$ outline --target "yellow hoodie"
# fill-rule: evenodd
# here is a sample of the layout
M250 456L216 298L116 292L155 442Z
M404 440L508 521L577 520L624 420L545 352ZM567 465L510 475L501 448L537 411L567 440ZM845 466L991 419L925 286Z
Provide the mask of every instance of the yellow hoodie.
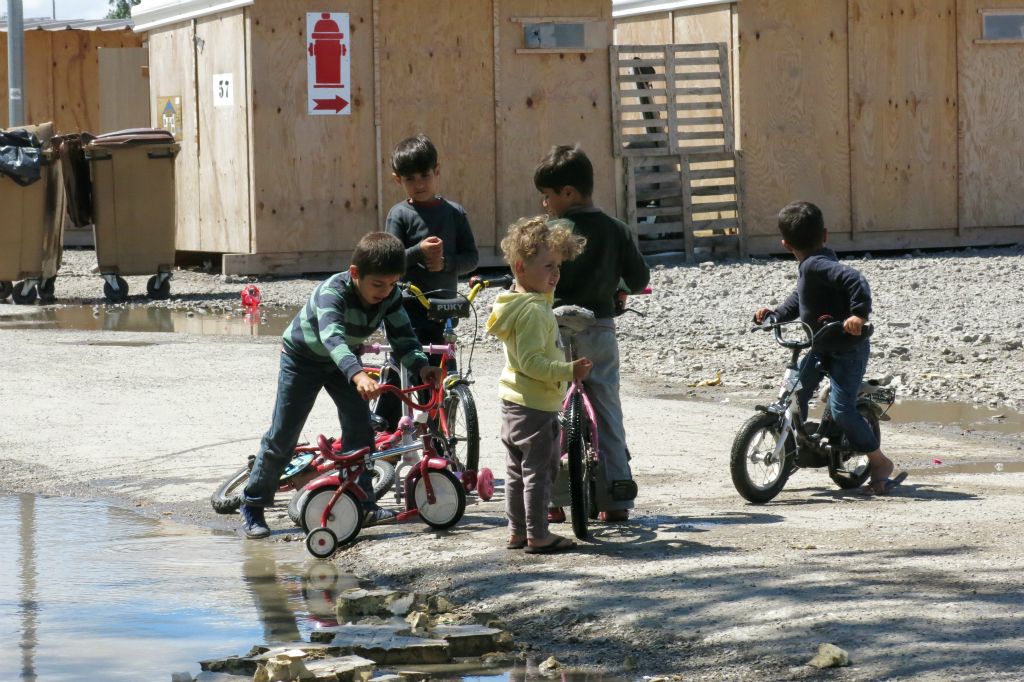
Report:
M553 294L523 293L508 291L498 295L486 324L486 329L504 343L506 363L499 381L499 397L504 400L538 410L553 412L560 411L568 381L572 381L572 364L566 361L552 308Z

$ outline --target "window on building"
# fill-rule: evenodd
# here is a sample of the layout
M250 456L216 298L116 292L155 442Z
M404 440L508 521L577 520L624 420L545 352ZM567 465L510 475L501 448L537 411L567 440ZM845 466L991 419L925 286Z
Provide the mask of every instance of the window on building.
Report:
M524 46L528 49L580 49L586 47L586 31L583 23L555 23L527 23L523 25L524 35Z
M982 39L988 41L1024 41L1024 10L1008 10L1004 11L992 10L982 10L983 26Z

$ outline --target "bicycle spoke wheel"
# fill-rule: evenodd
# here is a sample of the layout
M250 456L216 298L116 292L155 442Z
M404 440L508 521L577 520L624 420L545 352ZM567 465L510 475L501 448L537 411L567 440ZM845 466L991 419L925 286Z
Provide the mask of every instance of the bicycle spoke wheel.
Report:
M775 452L780 436L778 425L779 418L771 414L757 414L744 423L734 440L730 457L730 467L732 479L737 490L746 500L756 504L763 504L774 498L784 487L789 477L792 448L792 437L787 438L787 442L781 457L776 457Z
M468 386L464 384L457 384L449 390L444 402L447 435L451 445L451 454L458 462L459 467L471 471L477 471L479 466L479 457L480 435L475 402Z
M573 531L577 538L583 540L589 537L589 521L591 509L591 482L589 474L590 468L585 445L581 396L577 393L572 397L568 410L566 432L566 448L568 461L572 524Z

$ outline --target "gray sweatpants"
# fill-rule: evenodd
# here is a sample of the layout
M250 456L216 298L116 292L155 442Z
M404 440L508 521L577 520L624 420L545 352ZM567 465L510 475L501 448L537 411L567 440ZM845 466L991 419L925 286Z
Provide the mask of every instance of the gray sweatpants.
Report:
M547 510L550 502L551 491L559 460L559 427L556 413L538 410L501 400L502 420L501 439L506 449L507 474L505 487L506 499L506 511L511 535L541 540L548 536Z
M597 319L589 329L575 335L576 357L585 357L593 361L593 368L584 385L594 408L598 424L598 434L600 451L597 475L596 505L600 511L631 509L634 505L632 500L621 501L612 499L610 492L613 481L632 479L620 401L619 354L614 320L610 318Z

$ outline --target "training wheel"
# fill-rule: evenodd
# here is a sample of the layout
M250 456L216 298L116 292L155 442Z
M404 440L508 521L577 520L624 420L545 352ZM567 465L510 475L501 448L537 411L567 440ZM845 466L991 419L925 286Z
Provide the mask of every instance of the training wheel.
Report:
M480 470L477 477L476 488L479 498L484 501L488 501L493 497L495 489L494 477L493 473L490 469L485 467Z
M307 574L307 581L310 588L316 590L330 590L335 588L339 580L339 576L337 568L331 563L323 563L319 562L312 565Z
M335 551L337 547L337 538L334 532L325 526L311 530L306 538L305 543L308 550L311 554L317 558L324 559L330 557Z

